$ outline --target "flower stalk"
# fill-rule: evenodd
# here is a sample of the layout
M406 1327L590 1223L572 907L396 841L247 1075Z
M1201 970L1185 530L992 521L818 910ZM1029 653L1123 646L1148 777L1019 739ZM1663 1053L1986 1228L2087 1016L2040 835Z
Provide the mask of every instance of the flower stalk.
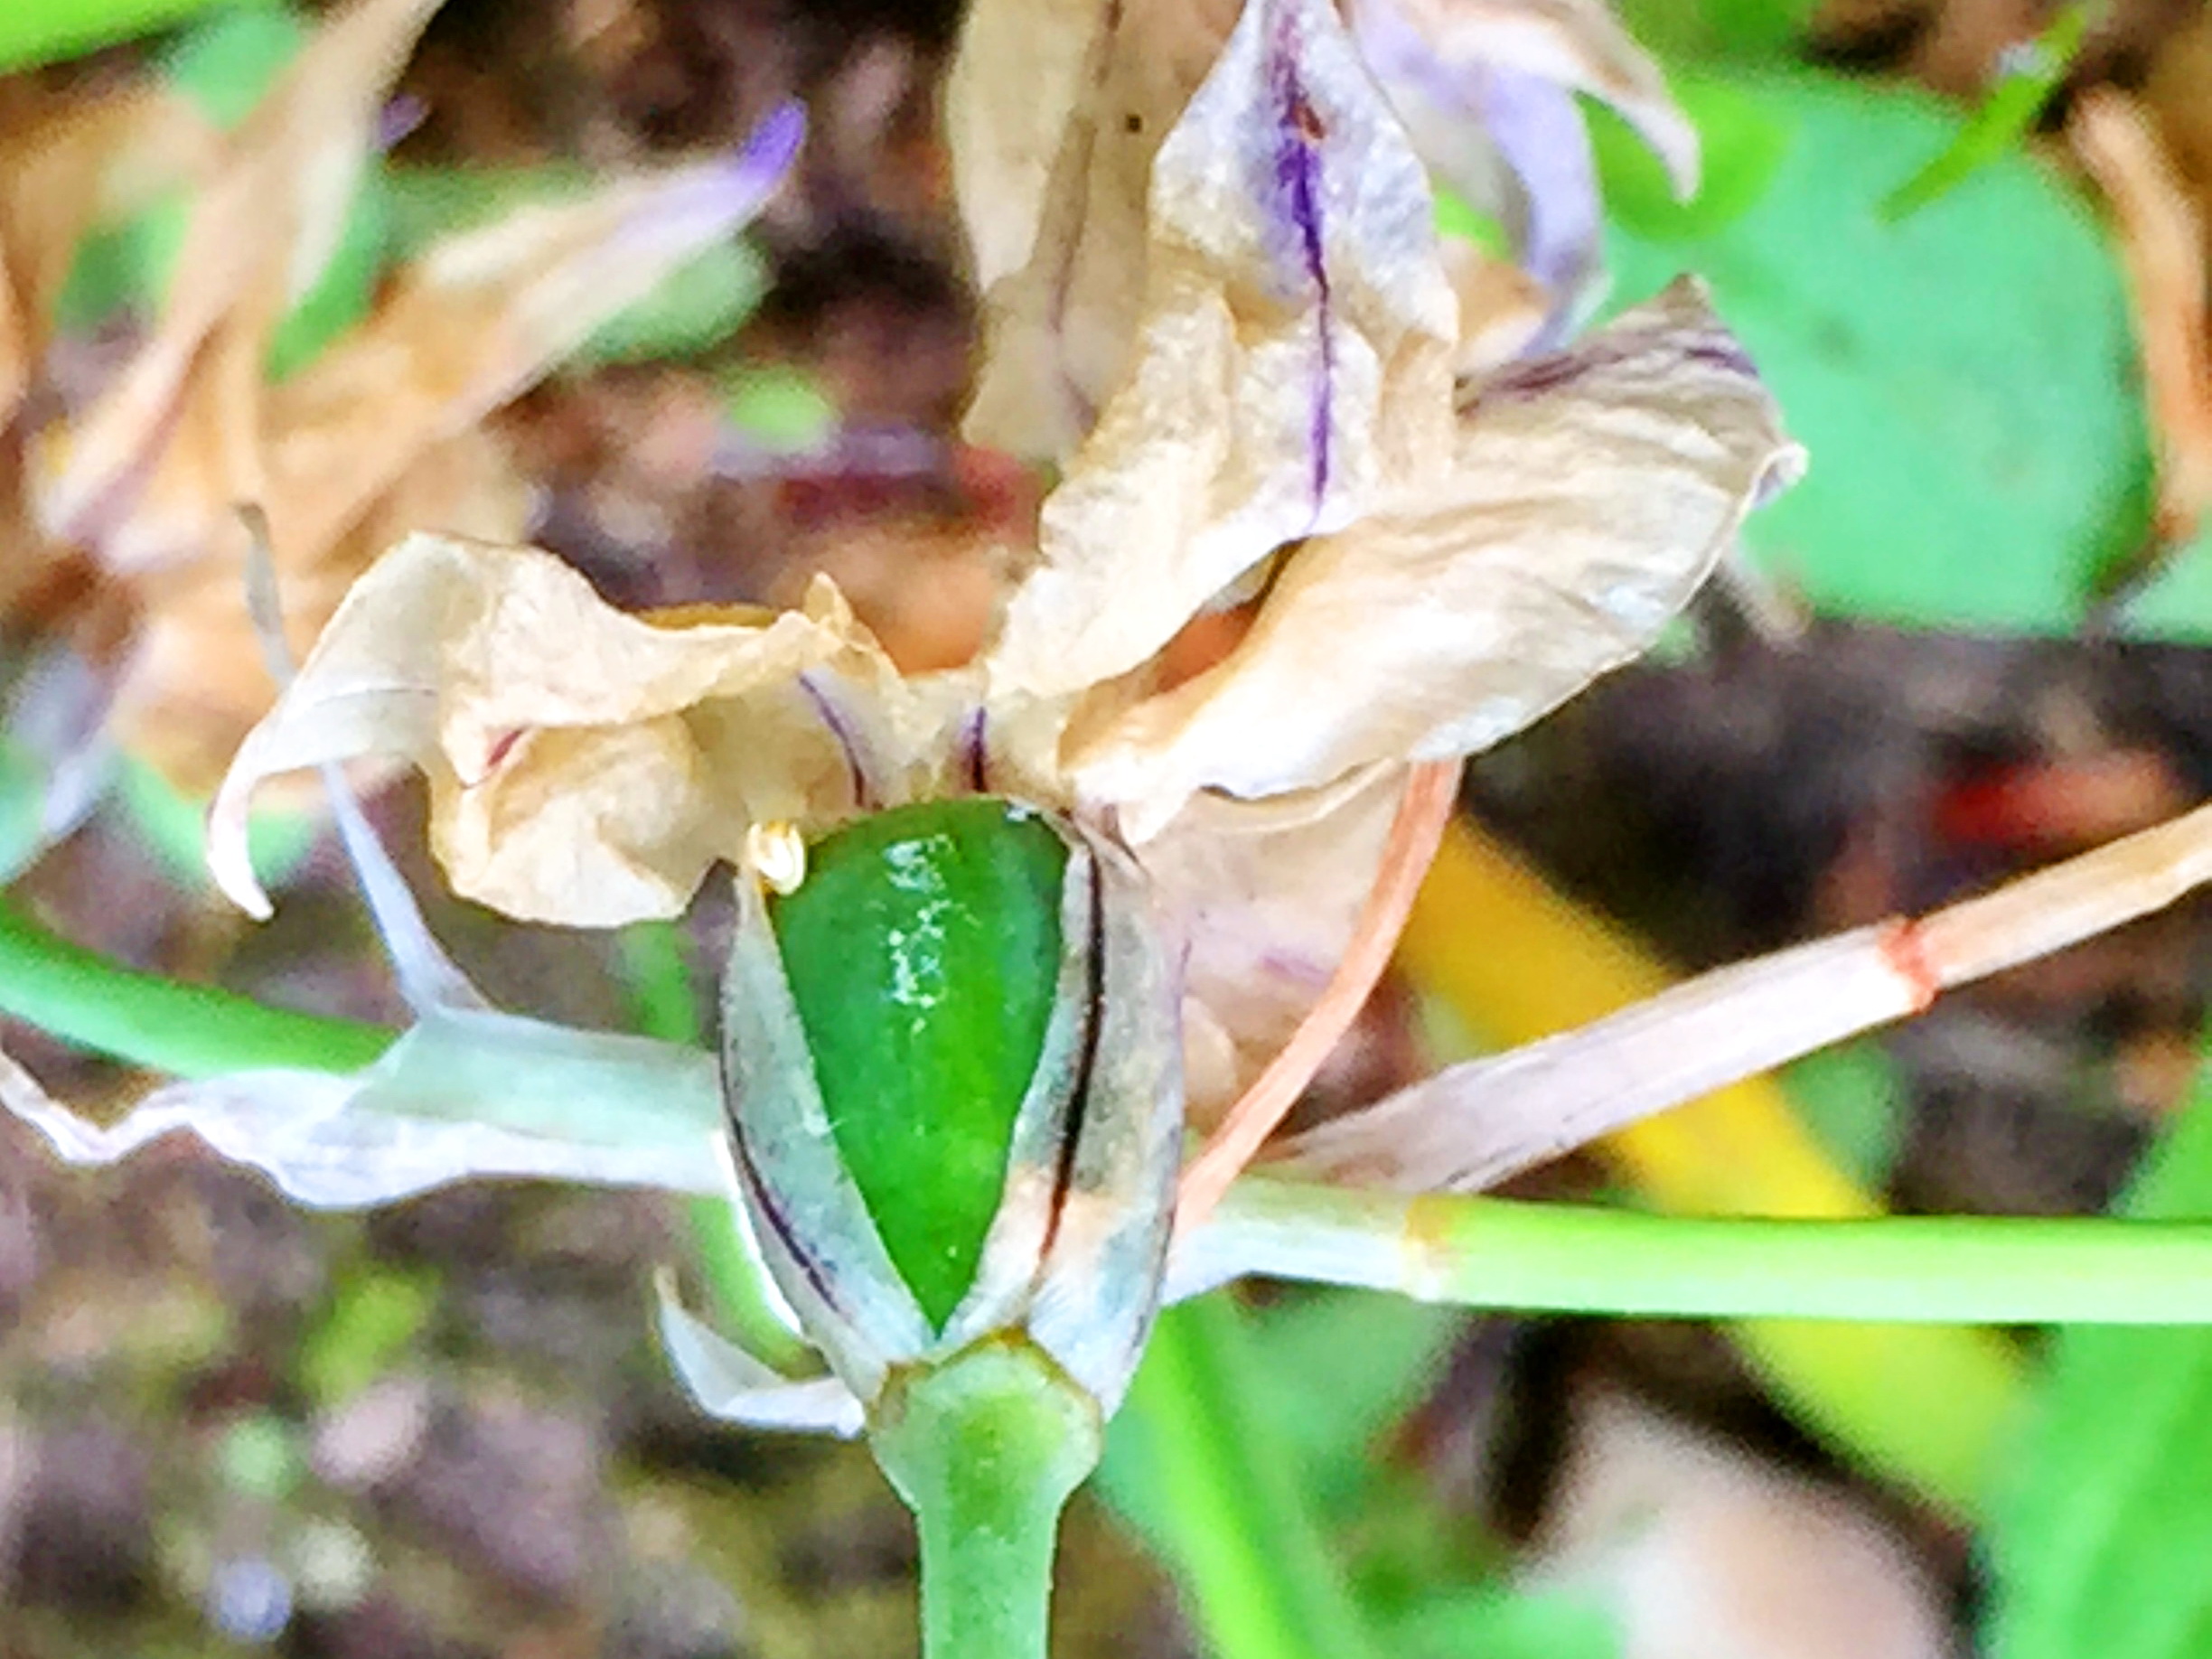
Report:
M870 1430L870 1444L887 1477L915 1514L921 1552L924 1659L1046 1659L1053 1565L1059 1518L1066 1501L1099 1460L1101 1426L1096 1403L1032 1345L1017 1340L987 1343L891 1387Z

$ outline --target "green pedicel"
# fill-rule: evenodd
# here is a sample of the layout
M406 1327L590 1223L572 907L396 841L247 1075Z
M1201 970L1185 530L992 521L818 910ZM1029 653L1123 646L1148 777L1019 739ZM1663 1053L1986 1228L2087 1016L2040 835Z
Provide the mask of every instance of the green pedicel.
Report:
M996 799L970 799L906 806L858 821L809 848L807 877L792 894L771 899L770 912L838 1148L873 1218L889 1256L928 1318L941 1329L972 1284L989 1229L1002 1199L1015 1120L1038 1062L1061 965L1059 908L1068 855L1064 842L1040 815Z

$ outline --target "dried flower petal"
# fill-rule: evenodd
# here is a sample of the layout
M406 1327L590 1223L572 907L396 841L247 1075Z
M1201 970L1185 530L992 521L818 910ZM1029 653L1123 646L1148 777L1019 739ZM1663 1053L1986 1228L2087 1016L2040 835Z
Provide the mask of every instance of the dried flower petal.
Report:
M1153 171L1145 311L1129 373L1042 514L1039 567L1016 594L990 667L994 689L1048 696L1077 689L1135 668L1215 595L1289 540L1342 528L1448 456L1450 355L1457 337L1456 301L1438 258L1428 179L1326 0L1251 0L1221 59L1158 153Z
M84 541L96 524L107 529L102 553L114 568L136 568L203 551L235 501L267 497L257 436L262 352L287 305L312 284L334 247L358 173L371 151L386 91L438 0L364 0L314 37L272 93L230 139L227 162L196 202L159 327L120 379L81 419L42 434L36 510L55 539ZM121 514L142 493L163 504L160 511Z
M1743 351L1713 318L1697 285L1684 281L1569 351L1527 363L1492 380L1463 418L1457 464L1424 500L1306 545L1284 567L1250 633L1218 666L1138 708L1074 748L1068 763L1083 796L1120 803L1125 828L1139 841L1154 833L1198 789L1256 797L1310 787L1380 760L1470 755L1526 725L1603 672L1643 651L1711 572L1751 507L1795 476L1803 463Z
M614 184L574 203L536 206L431 246L413 263L368 322L268 396L268 421L276 444L267 505L276 545L293 560L311 558L346 531L426 448L469 427L531 385L609 318L649 292L678 265L749 222L783 179L805 128L800 106L787 103L763 121L741 150L725 158Z
M1403 787L1404 768L1388 765L1354 779L1345 787L1261 803L1201 795L1143 849L1142 861L1165 923L1185 944L1183 1015L1186 1110L1194 1126L1208 1129L1280 1049L1326 988L1345 946L1375 873Z
M1029 456L1057 458L1075 449L1124 372L1145 300L1148 201L1155 155L1219 56L1237 17L1237 0L1065 0L1046 8L1023 0L981 0L970 8L946 92L947 126L956 190L983 300L984 350L964 430L972 441Z
M186 100L161 89L146 88L72 98L0 142L0 305L15 313L23 370L29 374L46 347L53 315L86 232L128 218L177 182L202 174L214 164L221 140L214 127ZM0 398L0 420L11 405Z
M1633 126L1664 165L1679 195L1693 192L1699 177L1699 143L1695 129L1669 96L1660 71L1601 0L1347 0L1351 26L1374 72L1409 125L1439 141L1434 150L1420 139L1424 155L1457 186L1451 143L1433 123L1480 119L1468 102L1469 89L1480 89L1486 70L1501 70L1604 100Z
M365 755L395 755L425 769L433 785L433 844L455 890L520 918L599 926L680 912L710 862L739 854L746 824L760 817L814 822L851 813L877 781L898 793L904 778L872 780L861 756L871 726L909 708L917 726L929 717L827 581L816 584L801 611L661 625L614 610L570 567L540 551L414 536L356 583L293 685L242 745L211 813L210 864L226 892L256 915L268 911L245 856L246 810L260 780L274 773Z

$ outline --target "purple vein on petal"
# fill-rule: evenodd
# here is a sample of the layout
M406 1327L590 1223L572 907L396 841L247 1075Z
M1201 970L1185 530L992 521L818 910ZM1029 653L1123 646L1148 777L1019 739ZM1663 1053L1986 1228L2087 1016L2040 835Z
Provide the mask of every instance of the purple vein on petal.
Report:
M1331 482L1332 402L1335 370L1330 284L1325 259L1320 145L1326 136L1322 117L1308 97L1298 72L1300 42L1294 11L1279 10L1269 43L1269 87L1276 127L1272 184L1278 220L1287 219L1296 234L1304 276L1315 292L1319 365L1309 415L1310 486L1313 509L1317 516Z
M839 744L848 763L850 787L856 807L863 812L874 812L880 806L861 756L860 747L849 720L820 681L819 674L810 670L798 676L798 683L820 720Z
M963 776L970 790L976 794L982 794L988 792L988 756L986 745L986 711L979 705L963 723L960 742L960 759Z

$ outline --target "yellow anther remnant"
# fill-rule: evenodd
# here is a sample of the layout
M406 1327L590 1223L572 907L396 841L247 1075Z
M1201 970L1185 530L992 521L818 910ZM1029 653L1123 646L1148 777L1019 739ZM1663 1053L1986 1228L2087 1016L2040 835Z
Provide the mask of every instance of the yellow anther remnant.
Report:
M804 881L807 868L806 847L798 827L790 821L755 822L747 831L745 848L745 863L769 888L780 895L792 894Z

